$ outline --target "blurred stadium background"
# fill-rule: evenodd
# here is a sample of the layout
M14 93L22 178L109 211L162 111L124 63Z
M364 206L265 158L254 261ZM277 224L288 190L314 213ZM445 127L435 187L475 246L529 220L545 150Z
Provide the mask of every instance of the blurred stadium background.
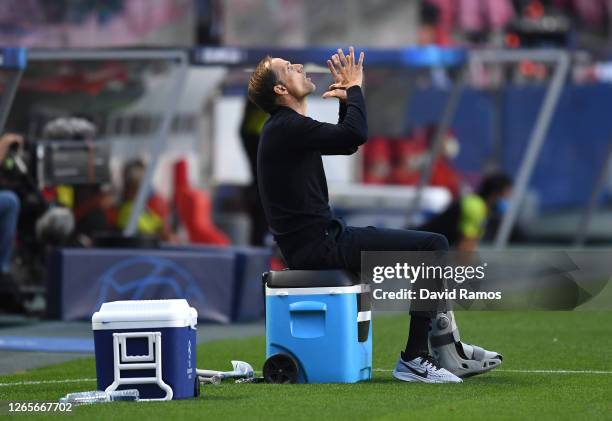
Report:
M2 164L1 190L14 191L22 202L10 264L2 278L2 323L7 329L2 349L89 352L88 342L59 342L54 350L47 340L28 346L19 336L34 338L61 327L85 336L88 327L38 320L86 321L104 300L187 297L203 320L221 323L261 321L263 309L260 279L263 271L284 265L263 226L249 158L265 117L245 103L249 71L265 53L304 63L318 88L308 104L311 117L332 122L337 119L337 103L318 98L331 81L323 62L339 47L353 45L366 51L366 88L370 141L353 157L325 157L331 203L349 224L417 228L473 191L488 174L504 172L515 181L508 210L490 210L480 247L609 247L612 242L612 120L608 116L612 85L612 0L273 0L112 0L0 1L1 86L0 131L24 136L23 150L9 149ZM7 359L2 372L8 372L20 358Z

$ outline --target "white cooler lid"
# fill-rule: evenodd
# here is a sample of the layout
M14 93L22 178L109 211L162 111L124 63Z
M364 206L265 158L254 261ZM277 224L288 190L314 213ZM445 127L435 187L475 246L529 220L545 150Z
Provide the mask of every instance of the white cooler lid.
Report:
M119 301L103 303L99 311L93 314L92 319L92 326L93 330L97 330L164 327L183 327L190 326L195 328L197 321L197 312L194 308L189 306L188 302L184 299L170 299L166 300L139 300Z

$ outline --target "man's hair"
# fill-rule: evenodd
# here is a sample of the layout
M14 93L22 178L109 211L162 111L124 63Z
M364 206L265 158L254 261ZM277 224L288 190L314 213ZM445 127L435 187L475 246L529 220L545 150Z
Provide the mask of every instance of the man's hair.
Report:
M276 74L271 66L272 58L268 55L259 62L250 78L248 86L248 95L249 99L267 113L271 113L277 108L276 97L274 90L274 86L280 83Z
M485 178L480 185L478 193L485 200L495 195L501 194L513 185L512 179L507 175L503 173L494 173L485 177Z

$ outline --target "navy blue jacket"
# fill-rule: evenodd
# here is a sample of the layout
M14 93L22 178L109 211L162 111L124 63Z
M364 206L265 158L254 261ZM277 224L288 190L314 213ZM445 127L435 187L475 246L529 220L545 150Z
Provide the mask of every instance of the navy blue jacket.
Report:
M366 142L367 134L366 108L361 88L355 85L347 90L347 100L345 105L341 103L338 124L323 123L301 115L290 108L282 106L275 111L265 123L261 133L257 161L258 186L261 200L271 232L279 242L300 241L298 233L308 229L327 226L334 216L328 202L328 189L321 155L350 155L357 151L358 147Z

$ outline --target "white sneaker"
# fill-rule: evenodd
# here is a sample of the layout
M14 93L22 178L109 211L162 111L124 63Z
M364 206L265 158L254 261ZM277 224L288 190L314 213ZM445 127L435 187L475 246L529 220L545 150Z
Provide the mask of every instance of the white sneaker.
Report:
M397 379L402 381L411 382L438 383L461 383L462 379L456 376L447 370L438 366L431 356L427 355L417 357L409 361L405 361L402 354L399 359L393 372L393 376Z

